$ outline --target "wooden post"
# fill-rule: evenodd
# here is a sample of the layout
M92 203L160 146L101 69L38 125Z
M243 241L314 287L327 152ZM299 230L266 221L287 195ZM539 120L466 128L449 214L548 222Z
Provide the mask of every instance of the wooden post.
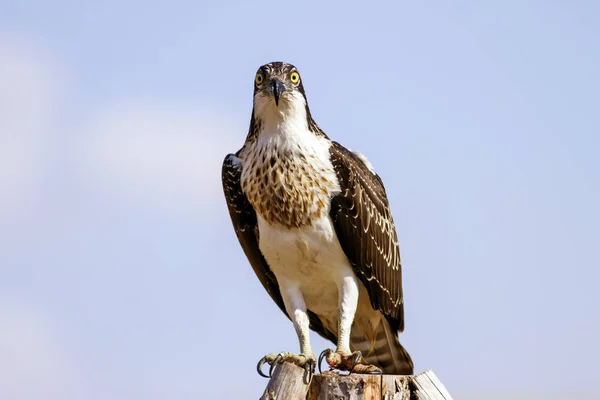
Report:
M414 392L418 400L453 400L443 384L439 380L432 370L428 370L412 378L412 383L415 389Z
M340 399L357 400L381 400L381 375L365 375L359 374L343 375L339 375L335 373L326 373L314 376L310 388L308 399L313 400L336 400Z
M286 362L276 366L274 371L260 400L305 400L309 387L305 370L293 364Z
M309 386L306 382L307 376L303 369L287 362L277 366L260 400L400 400L409 400L413 398L420 400L452 400L449 393L432 371L428 370L416 376L384 375L366 375L360 374L342 375L332 372L314 375Z
M411 377L407 376L382 375L382 396L383 400L410 400L410 390L409 385Z

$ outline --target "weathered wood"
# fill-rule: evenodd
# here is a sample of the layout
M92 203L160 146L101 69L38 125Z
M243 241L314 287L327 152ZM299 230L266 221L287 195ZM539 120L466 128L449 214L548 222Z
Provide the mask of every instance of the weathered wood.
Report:
M410 392L409 383L412 376L402 376L386 375L382 375L382 396L383 400L410 400Z
M384 375L365 375L361 374L341 375L331 372L327 372L314 376L309 386L306 382L307 378L305 370L289 363L284 363L277 366L260 400L410 400L411 398L419 400L453 400L444 386L432 371L428 370L416 376Z
M452 398L445 387L431 370L428 370L412 378L412 383L414 387L414 393L418 400L452 400Z
M341 375L334 373L324 373L313 377L309 393L308 400L337 400L341 399L354 400L381 400L381 375L365 375L361 374Z
M276 366L274 371L260 400L305 400L309 387L305 370L293 364L285 362Z

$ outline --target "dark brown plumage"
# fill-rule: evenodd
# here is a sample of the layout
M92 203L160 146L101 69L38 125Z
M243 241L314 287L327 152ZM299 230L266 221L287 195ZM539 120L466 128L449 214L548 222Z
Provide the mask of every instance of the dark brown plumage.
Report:
M384 186L379 176L371 171L356 155L336 142L332 142L330 150L331 159L343 192L332 198L330 214L333 220L338 238L357 275L368 291L373 308L378 309L383 312L394 330L403 331L404 327L401 263L397 236Z

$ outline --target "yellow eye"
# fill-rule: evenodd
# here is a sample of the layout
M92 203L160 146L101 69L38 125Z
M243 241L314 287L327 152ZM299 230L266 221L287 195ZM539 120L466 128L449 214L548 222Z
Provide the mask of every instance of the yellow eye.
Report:
M293 83L298 83L300 78L298 73L296 72L292 72L290 75L290 81Z
M259 85L263 82L264 78L262 74L260 72L256 74L255 81L257 85Z

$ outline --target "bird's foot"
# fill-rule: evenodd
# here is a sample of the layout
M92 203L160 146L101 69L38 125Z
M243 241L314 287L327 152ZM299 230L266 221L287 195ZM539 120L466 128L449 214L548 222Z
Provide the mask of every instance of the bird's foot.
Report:
M257 366L257 370L260 375L267 378L271 377L276 365L285 362L289 362L305 369L306 372L307 382L310 382L314 373L316 365L316 359L314 354L295 354L287 352L282 352L278 353L272 353L268 354L261 359ZM270 365L269 374L267 375L261 370L265 363Z
M334 351L330 349L326 349L320 355L318 364L320 371L322 359L324 358L332 369L336 369L342 371L348 371L349 373L370 374L381 374L382 372L381 368L371 364L366 363L360 351L356 351L352 353L345 354Z

